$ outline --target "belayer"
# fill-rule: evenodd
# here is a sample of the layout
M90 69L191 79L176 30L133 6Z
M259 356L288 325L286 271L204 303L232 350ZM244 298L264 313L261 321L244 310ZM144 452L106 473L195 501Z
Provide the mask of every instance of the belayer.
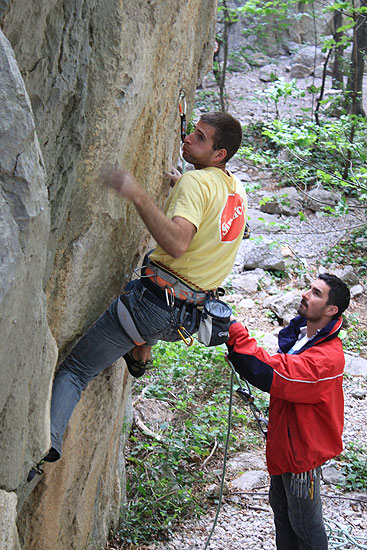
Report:
M323 521L320 493L320 467L328 460L340 454L343 448L342 435L344 420L344 405L342 384L345 360L341 342L338 336L342 323L341 315L349 305L350 293L345 283L335 276L327 273L320 275L312 284L310 289L303 293L297 316L279 334L279 353L270 355L251 338L246 327L234 320L230 327L230 335L227 345L229 349L228 359L241 376L259 389L270 393L269 418L266 449L267 466L271 479L269 495L270 504L273 510L276 533L276 546L278 550L327 550L327 538Z
M52 463L60 458L63 436L72 413L88 383L108 366L123 356L132 375L138 377L144 374L151 347L159 340L169 341L188 340L198 329L200 315L196 307L204 304L231 271L245 229L247 202L242 183L226 169L226 164L241 146L242 132L240 123L229 114L217 112L202 115L193 132L184 139L183 158L196 168L179 177L173 172L170 177L178 180L172 190L162 211L128 171L114 168L106 169L102 174L103 182L124 198L132 202L158 245L146 260L140 278L129 283L122 294L112 302L106 311L83 336L60 366L54 380L51 407L51 448L44 460ZM28 481L41 471L38 464L29 472Z

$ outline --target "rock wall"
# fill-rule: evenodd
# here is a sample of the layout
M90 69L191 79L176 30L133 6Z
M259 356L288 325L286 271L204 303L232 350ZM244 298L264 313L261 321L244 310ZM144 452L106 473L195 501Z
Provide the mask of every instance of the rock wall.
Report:
M0 541L8 540L6 548L76 550L95 544L103 547L110 525L116 525L123 488L123 448L130 416L129 395L131 381L122 359L89 384L70 422L64 443L63 458L56 464L48 464L38 484L24 482L30 467L40 459L49 447L49 407L52 378L58 361L119 292L144 252L150 237L133 207L101 186L97 174L104 163L117 163L131 170L161 205L168 189L161 175L177 158L179 139L179 89L185 89L190 109L196 84L209 67L212 58L216 0L135 0L34 0L2 0L0 4L0 181L1 185L0 258L1 343L0 428L0 505L10 501L9 513L0 521Z

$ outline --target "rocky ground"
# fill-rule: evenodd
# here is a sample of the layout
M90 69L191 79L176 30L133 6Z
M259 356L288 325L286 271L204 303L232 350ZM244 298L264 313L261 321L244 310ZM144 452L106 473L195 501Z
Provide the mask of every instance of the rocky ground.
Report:
M261 171L236 160L230 168L244 181L261 184L256 191L249 193L250 224L253 237L261 237L274 243L279 253L278 260L283 258L289 277L285 279L268 278L260 261L254 270L255 281L242 271L245 256L250 248L248 239L243 241L233 273L226 283L230 291L227 299L236 306L237 317L259 336L270 352L275 351L277 333L289 315L293 316L295 305L303 289L321 266L319 261L333 245L356 223L367 222L363 210L352 210L350 214L342 218L327 218L311 210L306 211L306 220L301 222L298 216L273 215L273 219L281 226L286 221L289 225L287 231L271 224L267 228L257 219L268 215L260 212L259 203L264 194L276 191L274 176L266 170ZM275 548L273 517L267 498L268 476L264 462L264 446L238 457L230 455L225 479L227 490L210 543L206 543L216 514L215 499L208 497L208 512L199 520L185 522L176 529L174 537L168 542L150 544L145 550L187 550L192 549L235 550L269 550ZM330 548L367 548L367 493L343 492L335 486L342 480L339 461L333 461L324 467L324 480L322 484L322 498ZM251 100L254 91L269 84L263 81L270 72L277 72L278 76L290 79L290 58L280 58L270 65L245 73L233 73L228 76L227 89L229 100L229 111L239 118L244 125L275 115L271 107L267 108ZM361 346L361 359L352 354L348 356L345 383L345 420L344 441L345 445L367 441L367 349ZM362 282L362 288L357 289L349 309L350 327L358 315L359 330L367 329L367 282L354 280L351 286L355 287ZM309 76L298 80L298 85L305 89L312 84L320 85L320 79ZM273 305L275 298L278 294L292 296L280 311ZM299 109L310 104L310 95L282 108ZM213 79L209 76L203 84L203 90L215 90ZM346 266L332 265L328 270L340 275ZM220 466L213 457L211 468L216 469ZM247 471L249 475L243 480L240 474ZM217 488L211 487L209 492L216 494ZM295 288L298 298L290 294ZM269 316L269 309L275 314Z

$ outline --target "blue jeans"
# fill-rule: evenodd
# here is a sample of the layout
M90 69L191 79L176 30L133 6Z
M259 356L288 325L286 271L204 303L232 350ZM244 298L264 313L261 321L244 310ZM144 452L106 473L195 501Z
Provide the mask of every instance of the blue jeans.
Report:
M173 341L181 340L175 328L175 320L180 316L180 307L174 307L172 312L165 302L161 301L142 285L140 279L129 283L126 291L110 305L106 311L84 335L61 365L54 380L51 407L51 439L53 460L61 457L61 449L64 433L73 411L88 383L107 367L133 348L135 344L123 329L119 321L116 310L118 299L122 299L123 303L128 307L137 328L147 345L155 345L158 340ZM186 329L190 330L192 323L192 313L186 313L181 323Z
M270 504L273 510L276 533L276 546L278 550L327 550L328 546L326 533L323 521L321 500L320 495L320 478L321 468L317 468L317 476L314 482L314 495L313 500L296 497L292 494L290 489L291 473L286 473L281 475L271 476L271 482L269 494L269 498Z

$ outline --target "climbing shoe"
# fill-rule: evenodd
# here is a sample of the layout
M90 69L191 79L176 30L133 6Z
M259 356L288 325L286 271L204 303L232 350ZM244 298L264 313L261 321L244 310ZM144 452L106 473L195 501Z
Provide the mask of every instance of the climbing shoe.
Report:
M57 461L60 457L60 453L54 448L52 446L47 455L30 470L27 477L27 482L29 482L33 480L36 475L42 475L44 470L40 467L46 462L53 462Z
M142 362L144 361L136 360L133 356L131 349L128 353L123 356L125 360L130 374L134 377L139 378L145 374L146 370L150 368L152 364L152 360L148 360L147 362Z
M44 459L39 462L33 467L31 469L28 474L27 479L27 481L28 483L32 481L36 475L42 475L43 473L43 469L40 467L44 464L45 460Z

